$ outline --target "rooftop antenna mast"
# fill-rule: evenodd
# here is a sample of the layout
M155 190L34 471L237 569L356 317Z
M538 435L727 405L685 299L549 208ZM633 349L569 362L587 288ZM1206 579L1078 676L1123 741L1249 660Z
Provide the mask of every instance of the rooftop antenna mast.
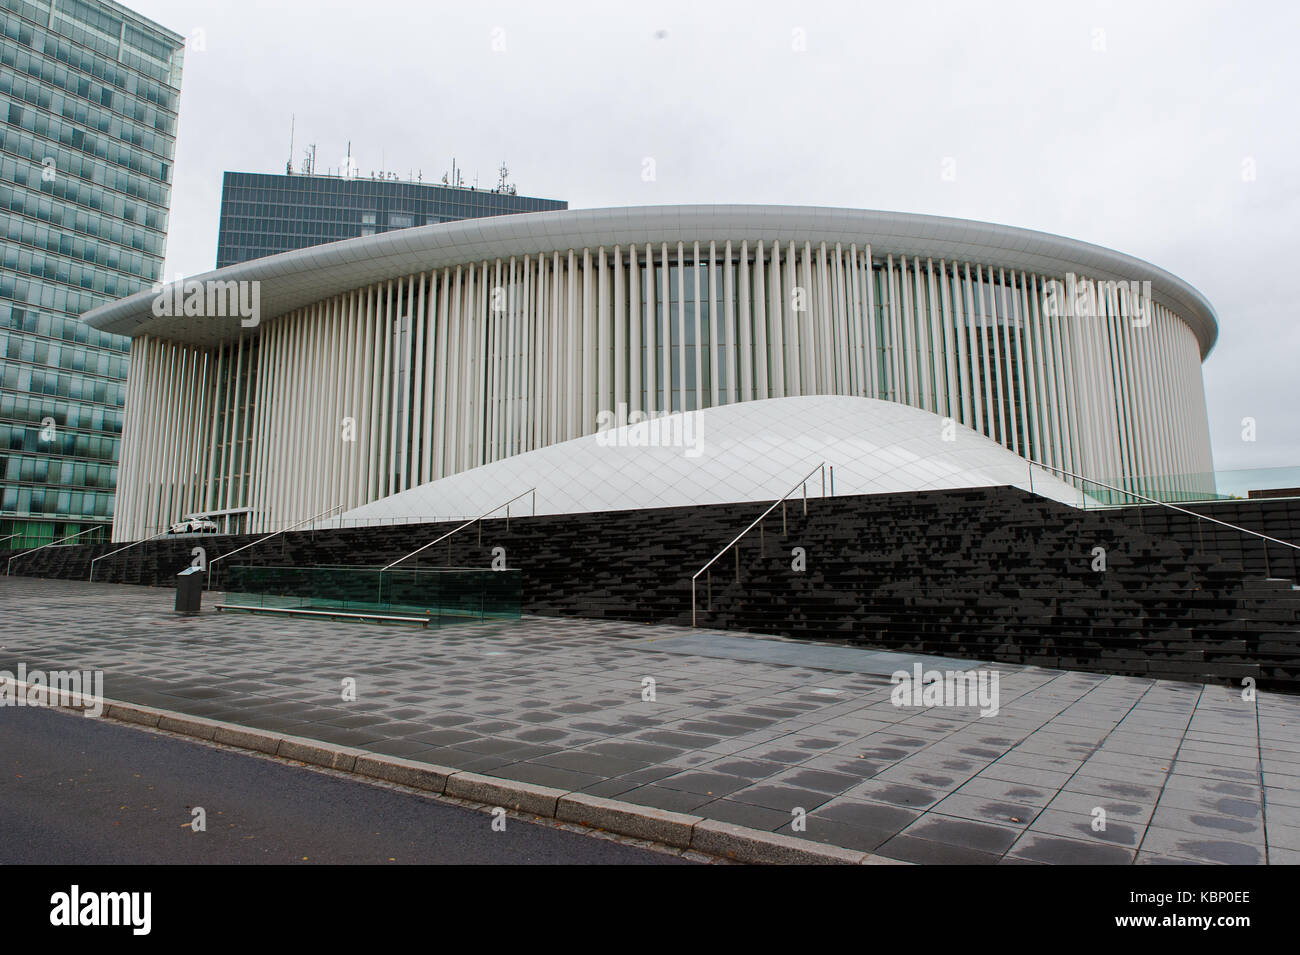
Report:
M453 156L450 173L444 173L441 180L442 184L454 188L463 188L463 176L457 166L455 157Z
M286 163L286 174L292 175L293 171L293 164L292 159L294 148L294 136L296 115L291 114L291 133L289 155L288 161Z
M516 195L516 187L508 182L509 169L503 160L499 170L499 179L496 191L500 194L511 195Z

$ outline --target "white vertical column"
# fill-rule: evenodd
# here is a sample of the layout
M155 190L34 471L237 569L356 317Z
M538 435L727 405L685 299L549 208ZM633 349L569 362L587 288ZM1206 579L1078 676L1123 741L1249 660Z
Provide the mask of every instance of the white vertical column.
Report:
M735 282L734 265L731 240L726 240L724 250L724 324L726 329L727 403L734 403L740 400L739 375L737 365L739 354L736 310L735 305Z
M704 375L704 351L706 347L703 334L700 247L697 240L693 243L692 256L692 279L694 311L694 343L693 354L695 373L695 395L693 405L695 411L708 407Z
M863 312L863 299L861 283L861 268L858 248L856 243L851 243L849 263L846 278L848 289L849 320L852 331L852 395L863 396L868 394L865 354L865 322Z
M658 382L659 357L658 352L658 321L656 283L657 272L655 266L653 244L647 243L646 247L647 269L645 281L645 305L644 320L646 351L645 358L645 411L650 412L661 409Z
M883 393L883 381L881 377L880 352L882 344L878 336L877 306L875 290L876 282L872 248L869 243L864 249L863 278L866 285L866 337L867 353L865 357L867 372L867 395L878 399Z
M755 256L753 291L753 333L755 390L754 397L758 399L766 399L769 395L768 386L770 378L769 368L770 356L768 352L765 284L766 286L765 244L761 239L756 247Z
M971 274L970 263L964 263L964 274L961 281L961 292L966 334L969 345L969 355L972 381L971 386L972 403L976 430L985 435L991 437L994 429L986 423L986 416L992 412L991 390L984 372L985 366L984 331L982 309L977 309L975 302L975 284Z
M773 241L771 247L768 304L770 311L770 339L768 344L771 373L771 388L770 393L772 397L783 397L787 395L785 340L787 300L782 281L782 269L781 246L779 241Z
M1013 451L1023 454L1029 431L1025 417L1024 373L1018 322L1018 313L1014 306L1010 285L1014 282L1014 273L1009 281L1004 268L999 268L999 293L1002 306L1003 324L1003 339L1005 347L1006 384L1008 401L1013 406L1009 414Z
M803 296L803 310L798 312L802 395L818 394L818 359L819 345L816 332L816 313L817 304L815 294L811 243L805 241L802 251L799 274Z
M605 250L603 246L598 249L597 268L597 335L594 343L597 359L595 388L596 392L593 410L584 427L587 432L594 431L596 414L601 409L616 409L616 402L612 400L611 370L610 363L613 358L612 335L609 295L610 276L608 270Z
M755 393L753 374L753 351L752 340L753 320L750 304L750 282L747 239L741 241L738 283L739 289L738 315L740 376L740 401L753 400Z
M790 301L789 321L785 329L785 350L787 354L785 361L785 377L787 381L787 395L808 395L803 374L803 328L807 321L807 309L809 305L809 291L800 285L798 277L798 253L791 242L785 251L785 295ZM798 309L794 298L798 291Z
M662 242L660 250L659 297L661 308L659 315L660 361L661 409L667 412L681 410L673 403L673 393L674 383L672 373L673 340L671 331L672 315L671 275L672 269L667 242Z
M889 325L887 340L890 355L889 368L890 369L888 399L902 403L908 403L904 365L906 355L898 288L899 284L892 254L886 259L887 273L887 282L886 291L888 307Z
M681 411L687 409L687 375L689 356L687 349L686 320L685 315L686 281L683 243L678 242L676 250L677 298L676 320L678 329L677 344L675 350L678 369L677 384L678 396L674 406L675 410Z
M565 343L567 384L566 391L566 438L571 439L581 434L580 420L583 412L582 401L582 330L579 317L579 284L577 272L577 260L575 251L571 248L568 252L567 267L565 276L568 306Z
M708 277L709 299L709 356L711 401L710 406L716 407L722 403L722 394L719 381L720 365L719 358L720 348L719 329L723 326L718 320L719 298L717 288L717 255L716 242L711 240L709 244L709 262Z
M628 362L629 369L628 384L629 411L646 409L647 405L642 383L642 370L644 366L644 359L641 330L644 323L645 306L642 299L641 288L641 271L636 244L630 244L628 257L629 272L628 283L629 287L628 330L629 347Z
M955 347L957 365L955 379L958 397L953 417L969 427L974 427L974 415L972 403L972 387L968 361L968 340L966 323L962 306L961 283L958 263L954 260L950 272L947 264L941 261L943 273L943 291L946 303L945 308L950 310L950 326Z
M614 311L612 324L613 342L613 394L610 408L616 411L619 405L627 400L627 374L628 370L627 349L627 313L625 289L625 277L621 247L616 244L613 251Z

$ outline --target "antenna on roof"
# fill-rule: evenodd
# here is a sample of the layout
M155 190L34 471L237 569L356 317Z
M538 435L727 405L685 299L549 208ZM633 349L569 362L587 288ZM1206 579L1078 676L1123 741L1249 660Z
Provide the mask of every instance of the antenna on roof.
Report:
M293 164L292 159L294 148L294 131L296 115L291 114L291 133L289 153L289 157L286 163L286 174L293 175Z
M509 169L503 160L499 170L499 178L496 190L497 193L507 195L516 195L516 187L508 182Z

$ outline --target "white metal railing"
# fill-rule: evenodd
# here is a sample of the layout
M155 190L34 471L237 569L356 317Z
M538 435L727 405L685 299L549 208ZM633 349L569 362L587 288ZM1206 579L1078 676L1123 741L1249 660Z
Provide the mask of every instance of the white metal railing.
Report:
M65 541L73 540L86 534L96 531L102 531L105 525L96 525L82 532L59 539L10 557L6 566L6 576L10 576L10 569L13 561L46 548L61 544Z
M799 488L803 488L804 515L807 513L807 482L814 474L821 470L822 482L822 496L826 497L826 471L827 465L824 461L793 485L790 490L770 506L738 535L695 573L691 579L692 613L692 627L696 626L696 611L697 607L696 588L698 577L705 572L729 550L736 546L754 527L759 525L771 512L784 503ZM737 560L739 560L739 551L737 550Z
M483 520L503 508L507 511L506 519L509 520L509 506L514 502L528 495L532 494L532 514L536 516L536 486L522 493L478 516L470 519L447 533L394 561L381 569L381 573L390 569L400 563L447 539L465 528Z
M225 554L220 555L207 562L205 589L210 589L211 581L211 570L213 565L222 560L249 549L296 528L315 521L336 511L346 506L345 504L337 504L327 510L312 516L280 530L275 531Z
M1266 542L1264 546L1265 574L1271 576L1267 543L1275 543L1300 552L1300 545L1283 540L1163 501L1145 496L1136 492L1113 486L1075 473L1064 469L1028 459L1030 464L1031 486L1032 491L1032 467L1037 466L1049 471L1065 475L1088 484L1092 484L1120 494L1139 499L1144 502L1153 504L1258 538Z
M1268 535L1180 507L1171 503L1148 497L1133 491L1117 487L1059 468L1030 460L1031 465L1072 477L1081 481L1099 486L1126 496L1137 498L1147 503L1154 504L1203 520L1300 551L1300 545L1275 538Z

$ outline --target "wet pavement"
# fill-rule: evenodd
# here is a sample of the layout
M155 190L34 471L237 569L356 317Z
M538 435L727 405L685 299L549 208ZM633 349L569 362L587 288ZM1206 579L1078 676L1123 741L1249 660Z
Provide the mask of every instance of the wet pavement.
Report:
M712 631L589 620L534 617L437 629L213 612L185 618L172 613L173 592L149 588L13 577L0 579L0 669L102 669L107 697L472 771L717 819L918 863L1300 863L1300 698L1266 691L1247 701L1241 689L926 657ZM895 706L890 674L923 668L997 682L997 709L924 700Z

